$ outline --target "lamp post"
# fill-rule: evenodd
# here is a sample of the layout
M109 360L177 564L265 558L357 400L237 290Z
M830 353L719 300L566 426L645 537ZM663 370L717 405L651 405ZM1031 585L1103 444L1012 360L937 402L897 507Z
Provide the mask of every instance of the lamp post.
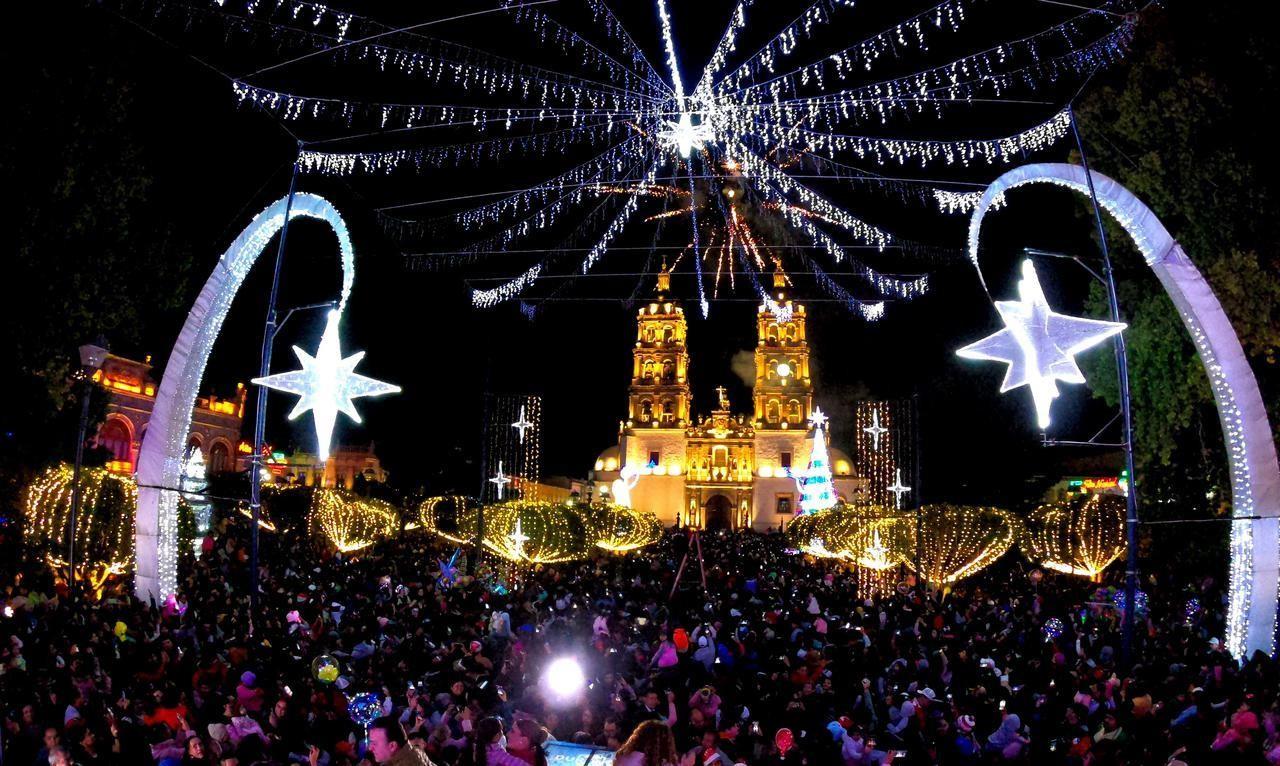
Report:
M84 444L86 440L89 415L90 396L93 384L93 374L102 368L108 353L105 340L100 338L94 343L82 345L79 349L81 369L81 412L79 422L72 481L72 499L69 517L68 548L68 587L69 599L74 603L76 590L75 583L75 534L81 499L80 475L82 466Z

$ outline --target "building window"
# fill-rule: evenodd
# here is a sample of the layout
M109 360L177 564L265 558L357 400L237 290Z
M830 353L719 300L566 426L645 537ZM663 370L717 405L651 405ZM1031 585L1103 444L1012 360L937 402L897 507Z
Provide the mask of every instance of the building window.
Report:
M780 412L779 402L776 400L770 400L766 406L766 420L771 423L779 422Z
M651 469L657 467L660 463L660 451L650 451L649 456L648 465Z
M789 471L792 467L792 452L780 452L779 466L785 471Z
M793 500L793 495L790 493L780 493L776 495L776 513L779 515L788 515L792 514Z
M642 422L647 422L652 418L653 410L652 402L648 400L641 401L640 414L640 418Z
M791 400L788 405L788 420L793 424L799 424L802 418L800 401L796 400Z
M229 450L226 444L222 442L216 442L210 450L208 462L208 469L209 473L214 474L230 470L229 459L230 455Z

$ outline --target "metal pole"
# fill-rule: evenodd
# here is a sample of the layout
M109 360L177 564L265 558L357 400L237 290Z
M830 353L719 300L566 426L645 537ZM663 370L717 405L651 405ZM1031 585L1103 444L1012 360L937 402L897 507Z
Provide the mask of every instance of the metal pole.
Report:
M82 467L83 449L87 434L92 379L86 371L82 371L85 377L82 383L81 402L81 411L78 428L78 437L76 446L73 473L73 492L69 518L68 548L68 596L69 600L73 605L76 599L75 554L76 543L75 536L82 495L80 477Z
M254 445L250 468L251 546L250 598L252 615L257 610L259 585L259 535L261 504L261 473L268 388L259 385L255 414ZM296 157L293 165L285 211L275 262L272 285L269 298L262 345L259 377L268 377L270 372L273 345L278 326L276 304L294 197L299 170L299 161ZM298 143L299 156L303 145Z
M1128 486L1126 496L1126 537L1127 555L1125 579L1125 608L1123 616L1121 661L1126 668L1132 665L1132 659L1138 567L1137 550L1138 506L1132 432L1130 385L1124 333L1114 335L1114 348L1119 386L1124 450L1128 475ZM1100 207L1074 111L1073 105L1069 109L1070 121L1088 184L1102 254L1110 317L1113 322L1120 321L1115 279Z
M467 571L468 575L474 576L476 572L483 549L483 541L485 528L484 499L488 481L487 469L490 455L491 409L492 394L487 391L489 382L489 367L487 362L486 371L486 391L483 395L482 411L483 415L480 473L480 487L478 499L476 531L473 540L473 553L468 558Z

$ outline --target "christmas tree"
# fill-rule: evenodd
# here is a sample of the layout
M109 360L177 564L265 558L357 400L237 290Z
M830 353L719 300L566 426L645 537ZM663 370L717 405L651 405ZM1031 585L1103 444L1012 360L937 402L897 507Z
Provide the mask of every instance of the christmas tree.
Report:
M815 430L808 468L797 478L800 494L800 509L802 514L814 512L832 507L837 503L828 456L825 432L826 417L818 407L809 420Z

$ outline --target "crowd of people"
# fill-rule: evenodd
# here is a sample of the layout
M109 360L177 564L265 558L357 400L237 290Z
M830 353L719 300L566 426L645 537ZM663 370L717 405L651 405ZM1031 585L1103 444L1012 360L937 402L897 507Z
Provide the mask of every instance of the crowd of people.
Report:
M126 764L436 764L440 766L543 766L554 740L616 751L590 761L628 766L711 766L805 764L1280 764L1280 678L1275 661L1260 654L1237 661L1223 650L1222 584L1169 572L1144 577L1150 612L1138 616L1132 663L1123 662L1118 611L1093 597L1098 585L1063 576L1028 577L1032 566L1012 554L972 579L938 590L902 575L874 594L856 572L797 554L782 535L745 532L702 533L706 589L695 558L675 582L689 542L677 531L643 551L521 571L488 561L477 578L448 563L453 549L419 531L348 557L264 532L258 603L251 604L246 524L236 515L223 521L199 558L182 564L178 598L159 605L135 600L121 581L100 600L71 595L42 568L24 568L5 587L0 639L3 766ZM584 683L578 694L559 694L543 678L551 664L568 656L583 669ZM351 698L376 692L378 717L366 729L348 715ZM1061 632L1044 630L1053 617Z

